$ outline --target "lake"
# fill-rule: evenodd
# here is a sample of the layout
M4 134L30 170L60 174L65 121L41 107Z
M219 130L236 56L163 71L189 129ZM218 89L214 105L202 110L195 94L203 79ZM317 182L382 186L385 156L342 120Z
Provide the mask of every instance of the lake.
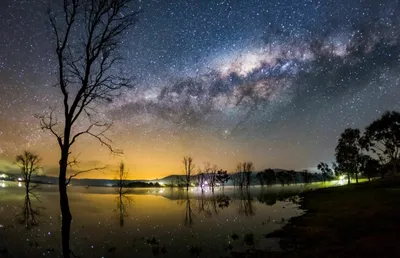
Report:
M70 186L68 192L73 219L71 230L71 249L78 257L150 257L154 256L171 257L228 257L231 251L242 252L251 249L265 249L280 251L277 239L266 239L265 235L280 228L292 217L302 214L294 198L286 198L290 196L295 196L303 190L302 186L251 187L248 191L240 191L229 187L215 190L214 194L207 190L203 195L199 189L194 188L187 192L182 190L165 188L151 189L133 189L132 193L119 197L113 188L101 187L86 187ZM0 257L61 257L60 238L61 219L59 210L58 189L56 185L42 185L27 201L23 188L12 182L3 182L0 186Z

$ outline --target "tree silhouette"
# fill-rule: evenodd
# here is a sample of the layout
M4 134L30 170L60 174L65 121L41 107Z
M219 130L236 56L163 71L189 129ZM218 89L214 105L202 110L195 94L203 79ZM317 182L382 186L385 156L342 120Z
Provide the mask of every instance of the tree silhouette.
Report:
M306 169L307 170L303 170L301 173L301 174L303 178L303 182L306 184L308 184L312 182L312 174Z
M20 222L25 225L26 229L30 229L33 227L38 225L38 219L37 219L40 215L40 213L39 208L34 208L31 200L31 196L32 196L39 200L37 196L32 192L27 192L25 195L23 208L21 213Z
M276 183L276 175L274 170L272 169L266 169L263 174L265 178L265 181L268 186L272 186L271 185Z
M372 177L377 176L382 169L380 164L378 160L374 159L368 155L363 155L362 158L362 165L361 169L363 172L366 177L367 175L368 180L370 181Z
M223 192L224 190L225 183L229 181L230 177L227 171L222 170L218 170L216 177L217 182L222 186Z
M115 68L122 58L119 52L123 37L128 29L137 22L138 11L134 11L131 5L136 2L132 0L94 0L90 1L70 0L64 0L61 9L54 8L48 12L49 22L53 30L55 51L57 62L58 79L57 86L62 93L61 110L63 118L61 124L52 110L48 115L38 116L42 128L50 131L56 138L60 149L59 174L59 183L60 205L62 217L62 251L64 257L70 257L71 252L69 244L72 215L70 210L67 192L67 167L75 162L70 160L71 147L81 136L88 136L97 140L111 151L117 153L121 152L113 149L110 141L104 133L110 128L112 123L103 122L97 117L98 111L97 107L99 103L108 103L120 93L120 89L131 86L131 79L116 75ZM88 124L86 129L80 129L84 123Z
M265 183L265 177L264 173L266 172L262 171L260 173L259 171L256 175L256 177L259 181L262 188L263 187Z
M124 226L125 217L128 216L127 208L126 206L130 204L132 201L131 197L128 195L132 193L132 192L130 188L128 188L129 184L128 185L124 182L128 179L129 173L125 169L125 165L123 161L121 161L119 165L119 168L117 172L117 183L115 186L115 190L117 194L117 210L119 215L118 218L120 227Z
M211 189L212 193L214 193L214 191L217 181L217 167L216 165L212 166L211 167L208 163L208 167L207 171L210 171L207 174L207 178L208 184Z
M365 147L368 151L370 150L378 156L378 160L380 160L384 163L391 163L394 174L398 174L397 173L398 160L400 159L400 113L393 111L387 111L378 119L373 122L367 127L362 140L363 147Z
M320 170L322 175L323 181L325 183L327 179L331 177L332 175L332 170L327 163L321 162L320 162L317 167L318 170Z
M339 139L338 144L335 150L335 155L338 166L341 171L346 171L348 179L348 184L350 184L350 179L352 175L355 175L357 184L358 182L358 175L361 162L361 158L360 133L358 129L347 128L341 135Z
M131 191L127 186L125 182L128 178L129 174L125 169L125 165L123 161L121 161L119 165L119 169L117 172L117 184L115 185L115 189L118 195L120 196L131 193Z
M21 174L25 187L26 192L26 196L29 196L29 194L33 189L37 187L37 185L31 185L31 181L32 175L33 175L37 174L40 168L39 166L40 160L39 156L33 153L28 151L24 151L23 154L17 156L16 158L16 162L17 166L19 166L21 170Z
M251 178L252 172L254 169L254 164L251 162L244 162L243 165L243 172L245 173L245 177L246 187L249 188L251 184Z
M184 166L184 183L186 187L187 192L189 188L189 187L191 183L191 177L194 170L195 166L193 162L193 158L189 156L185 156L182 161Z

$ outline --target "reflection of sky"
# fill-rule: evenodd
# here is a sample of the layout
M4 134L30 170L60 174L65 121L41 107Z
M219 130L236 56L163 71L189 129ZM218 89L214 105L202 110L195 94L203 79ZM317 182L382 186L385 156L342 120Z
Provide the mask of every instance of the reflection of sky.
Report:
M263 235L279 228L291 217L300 213L296 205L286 202L277 201L273 196L278 192L261 192L257 189L253 189L251 196L241 195L236 191L236 198L228 188L226 195L231 198L229 206L219 207L217 203L212 203L223 195L216 194L214 199L210 193L202 199L200 195L192 195L187 199L186 194L179 191L172 192L167 189L162 193L152 194L150 189L132 189L140 194L129 195L131 203L125 205L126 211L124 226L120 229L119 217L114 189L93 187L89 189L82 187L72 187L69 195L70 199L71 210L79 210L79 214L75 215L71 236L74 253L79 253L83 256L103 256L108 254L108 250L112 247L116 247L115 255L125 257L127 253L143 256L150 255L151 247L146 243L146 239L156 238L160 245L165 245L168 252L165 257L175 257L177 252L183 257L191 257L188 250L189 246L202 246L202 255L226 255L225 247L229 242L233 245L236 251L244 250L243 241L244 234L253 233L256 240L255 246L267 246L275 248L277 244L264 240ZM4 195L0 195L1 204L16 208L6 212L0 210L0 213L7 237L4 242L7 246L9 251L18 256L22 256L25 250L29 250L31 256L42 255L43 249L54 248L54 253L59 252L59 208L54 204L58 203L57 187L50 186L39 192L41 203L32 198L32 204L34 208L45 205L38 217L40 231L35 230L29 231L25 230L24 225L14 225L16 214L20 211L18 207L23 205L24 190L16 188L8 188L14 198L9 198ZM190 226L184 224L186 211L188 203L192 212L192 222ZM258 201L261 196L265 198L266 193L273 200L273 206ZM234 233L238 234L241 238L235 242L230 236ZM39 248L29 249L29 243L39 243ZM21 242L15 239L30 239Z

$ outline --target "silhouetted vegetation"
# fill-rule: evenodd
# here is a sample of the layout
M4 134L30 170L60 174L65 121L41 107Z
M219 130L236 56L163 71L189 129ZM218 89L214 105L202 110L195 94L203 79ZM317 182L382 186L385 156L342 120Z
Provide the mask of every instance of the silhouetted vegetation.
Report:
M121 161L119 166L119 170L117 172L118 177L117 179L117 183L115 187L118 196L117 197L117 210L119 215L118 218L120 227L124 226L125 217L128 215L127 211L126 206L130 204L132 200L131 199L127 194L131 194L131 191L125 183L125 182L128 177L129 173L125 170L125 166L124 162Z
M84 136L88 136L97 140L115 154L120 152L113 149L105 133L110 128L111 123L100 121L102 116L98 116L97 109L99 103L109 103L118 94L120 89L131 86L131 79L116 75L113 70L121 58L119 51L124 36L127 30L136 23L138 14L132 0L118 0L106 1L98 0L90 1L64 0L60 8L54 8L48 11L49 22L53 32L53 39L54 49L57 60L57 75L58 81L56 85L60 90L63 99L59 102L61 106L62 119L58 119L53 109L47 116L39 116L42 129L49 130L55 137L60 149L59 193L62 218L62 251L65 258L70 258L69 238L72 216L70 210L67 192L67 167L76 163L70 160L71 148L77 140ZM89 124L87 128L81 131L80 126ZM78 31L86 31L82 34L74 33Z
M156 183L150 182L134 181L135 182L130 182L126 184L126 187L129 188L158 188L162 187L157 181ZM172 188L173 187L176 185L172 184ZM167 185L170 187L171 187L171 185Z
M38 218L40 215L40 209L39 207L35 208L34 207L31 200L32 195L35 199L39 200L38 196L32 192L30 191L25 194L24 203L20 217L20 222L25 225L26 229L30 229L33 227L38 225Z
M384 113L381 117L370 124L366 129L362 136L359 129L346 128L339 138L338 144L335 150L335 154L337 165L334 169L336 174L345 173L349 184L352 176L354 176L357 183L360 172L369 179L380 174L382 178L388 171L392 171L396 175L397 171L400 154L400 113L393 111Z
M184 178L184 182L187 192L189 188L189 187L191 184L191 178L194 171L195 166L193 160L193 158L189 156L185 156L183 159L184 173L185 177Z
M355 175L357 184L358 182L358 175L360 167L361 156L360 133L358 129L347 128L341 135L339 139L338 144L335 150L335 155L339 170L346 171L348 180L348 184L350 184L350 180L353 175Z
M19 168L20 166L22 179L25 186L26 194L29 198L29 193L34 190L37 186L37 184L31 185L32 176L37 175L38 172L40 168L39 164L40 160L39 156L33 153L28 151L24 151L24 153L16 157L16 163Z
M238 204L238 208L237 206L238 212L239 214L247 216L253 216L255 213L255 208L253 204L253 199L249 191L247 190L245 191L239 191L238 200L237 198Z
M218 170L216 177L217 182L221 185L223 190L224 190L225 184L225 183L229 181L230 177L227 171L222 170Z
M400 158L400 113L395 111L387 111L378 119L374 121L367 127L362 140L363 147L368 151L371 151L373 155L376 155L378 160L383 164L390 164L392 167L393 174L397 174L398 166L398 162Z
M317 169L321 171L322 176L324 184L327 180L328 180L333 178L333 174L332 170L327 163L321 162L320 162L317 167Z

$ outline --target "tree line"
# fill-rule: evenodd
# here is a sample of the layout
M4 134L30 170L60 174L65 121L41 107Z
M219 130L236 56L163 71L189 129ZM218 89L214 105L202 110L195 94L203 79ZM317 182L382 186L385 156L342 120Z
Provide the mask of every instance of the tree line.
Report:
M366 127L363 134L356 128L346 128L340 135L335 151L336 164L334 164L334 169L337 174L346 175L349 185L353 177L358 184L360 175L363 175L369 179L379 176L382 178L389 174L396 175L399 168L400 148L400 113L395 111L387 111L379 118Z

